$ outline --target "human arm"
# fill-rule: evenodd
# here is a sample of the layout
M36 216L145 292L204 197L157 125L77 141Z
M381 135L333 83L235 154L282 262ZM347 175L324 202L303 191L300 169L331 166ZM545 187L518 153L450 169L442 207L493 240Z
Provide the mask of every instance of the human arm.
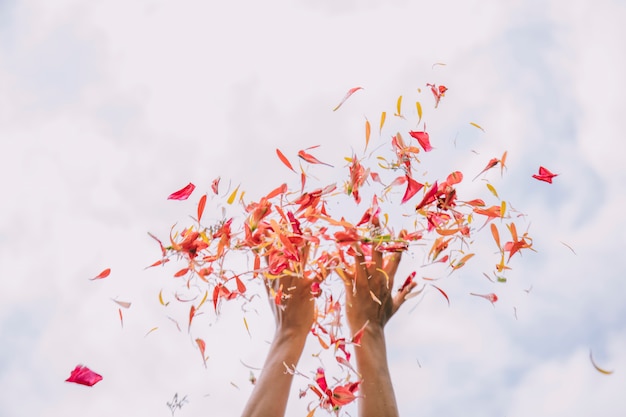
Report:
M313 322L314 312L314 304L310 288L311 282L309 278L290 275L285 275L268 281L271 293L277 293L282 289L284 296L280 306L274 302L274 298L270 296L270 302L276 321L276 331L261 373L241 417L251 417L284 416L288 398L294 374L286 372L285 364L291 367L297 364L303 351L307 336Z
M394 279L402 254L398 252L384 256L382 252L373 250L370 257L366 258L361 247L356 247L355 263L352 271L346 271L346 317L353 335L365 325L360 344L355 349L357 368L362 378L358 401L359 417L391 417L398 416L398 410L388 365L384 327L405 300L410 291L415 287L415 283L408 284L394 295L392 293Z

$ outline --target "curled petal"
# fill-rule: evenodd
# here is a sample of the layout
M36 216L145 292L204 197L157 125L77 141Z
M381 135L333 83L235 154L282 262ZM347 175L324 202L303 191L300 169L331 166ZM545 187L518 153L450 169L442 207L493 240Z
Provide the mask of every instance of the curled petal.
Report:
M539 173L532 176L534 178L538 180L543 181L548 183L552 183L552 179L556 176L558 176L558 174L554 174L552 173L547 169L541 166L539 168Z
M407 182L408 182L406 190L401 202L401 203L405 203L406 202L410 199L422 188L423 188L423 184L420 183L414 180L410 177L406 175Z
M429 139L429 135L426 131L421 132L415 131L410 131L409 133L412 137L416 139L425 152L429 152L433 149L430 143Z
M75 368L71 373L70 377L64 381L88 386L92 386L104 378L87 367L79 364Z

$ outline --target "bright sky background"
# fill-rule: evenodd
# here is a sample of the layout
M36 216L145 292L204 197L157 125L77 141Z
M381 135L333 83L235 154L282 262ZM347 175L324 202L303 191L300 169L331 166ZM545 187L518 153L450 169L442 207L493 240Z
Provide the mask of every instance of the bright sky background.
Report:
M391 371L402 416L623 416L626 412L626 284L622 264L626 222L620 212L626 200L622 145L626 58L626 7L623 1L486 1L330 0L201 2L156 0L116 1L0 1L0 360L0 414L10 416L171 416L166 404L177 393L190 399L175 416L238 416L252 389L246 364L261 366L271 334L270 312L264 302L248 316L252 338L246 333L238 307L228 308L206 333L208 366L205 370L190 335L177 332L167 313L157 300L159 290L169 285L171 271L143 270L160 256L147 231L165 238L172 224L186 221L200 195L217 175L259 197L292 176L274 155L276 147L293 158L299 149L318 144L317 157L341 166L342 157L363 146L364 115L376 126L381 109L392 115L397 95L420 97L431 136L433 170L462 170L469 180L493 157L509 151L508 170L501 180L498 169L486 175L506 200L527 215L536 250L516 259L506 284L492 284L481 275L493 266L472 264L439 283L450 295L451 307L434 292L408 302L387 327ZM104 375L104 380L91 388L63 382L79 362ZM306 401L296 399L306 380L296 378L288 416L305 416ZM436 111L424 87L427 82L447 85L449 90ZM166 196L192 181L199 191L187 202L166 201ZM559 175L551 186L531 178L541 164ZM113 298L132 302L121 327ZM331 111L350 87L363 86L338 112ZM494 306L468 292L496 292L501 299ZM588 357L591 349L599 366L615 371L611 376L595 371ZM398 277L421 267L407 258ZM110 266L111 277L97 282L87 280ZM301 364L310 368L315 362L308 353ZM478 122L486 133L468 125Z

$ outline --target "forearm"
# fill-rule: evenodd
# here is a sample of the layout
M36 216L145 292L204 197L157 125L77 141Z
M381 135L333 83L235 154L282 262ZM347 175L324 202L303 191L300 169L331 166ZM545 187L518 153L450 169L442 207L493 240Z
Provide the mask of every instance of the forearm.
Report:
M355 348L357 366L362 377L360 388L358 405L359 417L393 417L398 416L398 411L390 374L388 367L385 338L383 327L368 326L364 332L360 347Z
M297 364L304 348L307 334L290 334L286 332L278 332L273 341L262 371L241 417L249 417L284 416L293 377L292 373L286 372L285 364L290 367Z

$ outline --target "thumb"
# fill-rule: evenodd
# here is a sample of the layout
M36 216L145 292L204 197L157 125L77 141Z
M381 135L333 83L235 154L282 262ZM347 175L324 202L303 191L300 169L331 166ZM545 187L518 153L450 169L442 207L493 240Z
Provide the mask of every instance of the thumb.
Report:
M392 314L396 312L400 307L408 298L409 293L418 285L416 282L412 282L408 285L407 285L396 294L394 295L393 300L393 312ZM422 291L421 290L415 294L417 295Z

